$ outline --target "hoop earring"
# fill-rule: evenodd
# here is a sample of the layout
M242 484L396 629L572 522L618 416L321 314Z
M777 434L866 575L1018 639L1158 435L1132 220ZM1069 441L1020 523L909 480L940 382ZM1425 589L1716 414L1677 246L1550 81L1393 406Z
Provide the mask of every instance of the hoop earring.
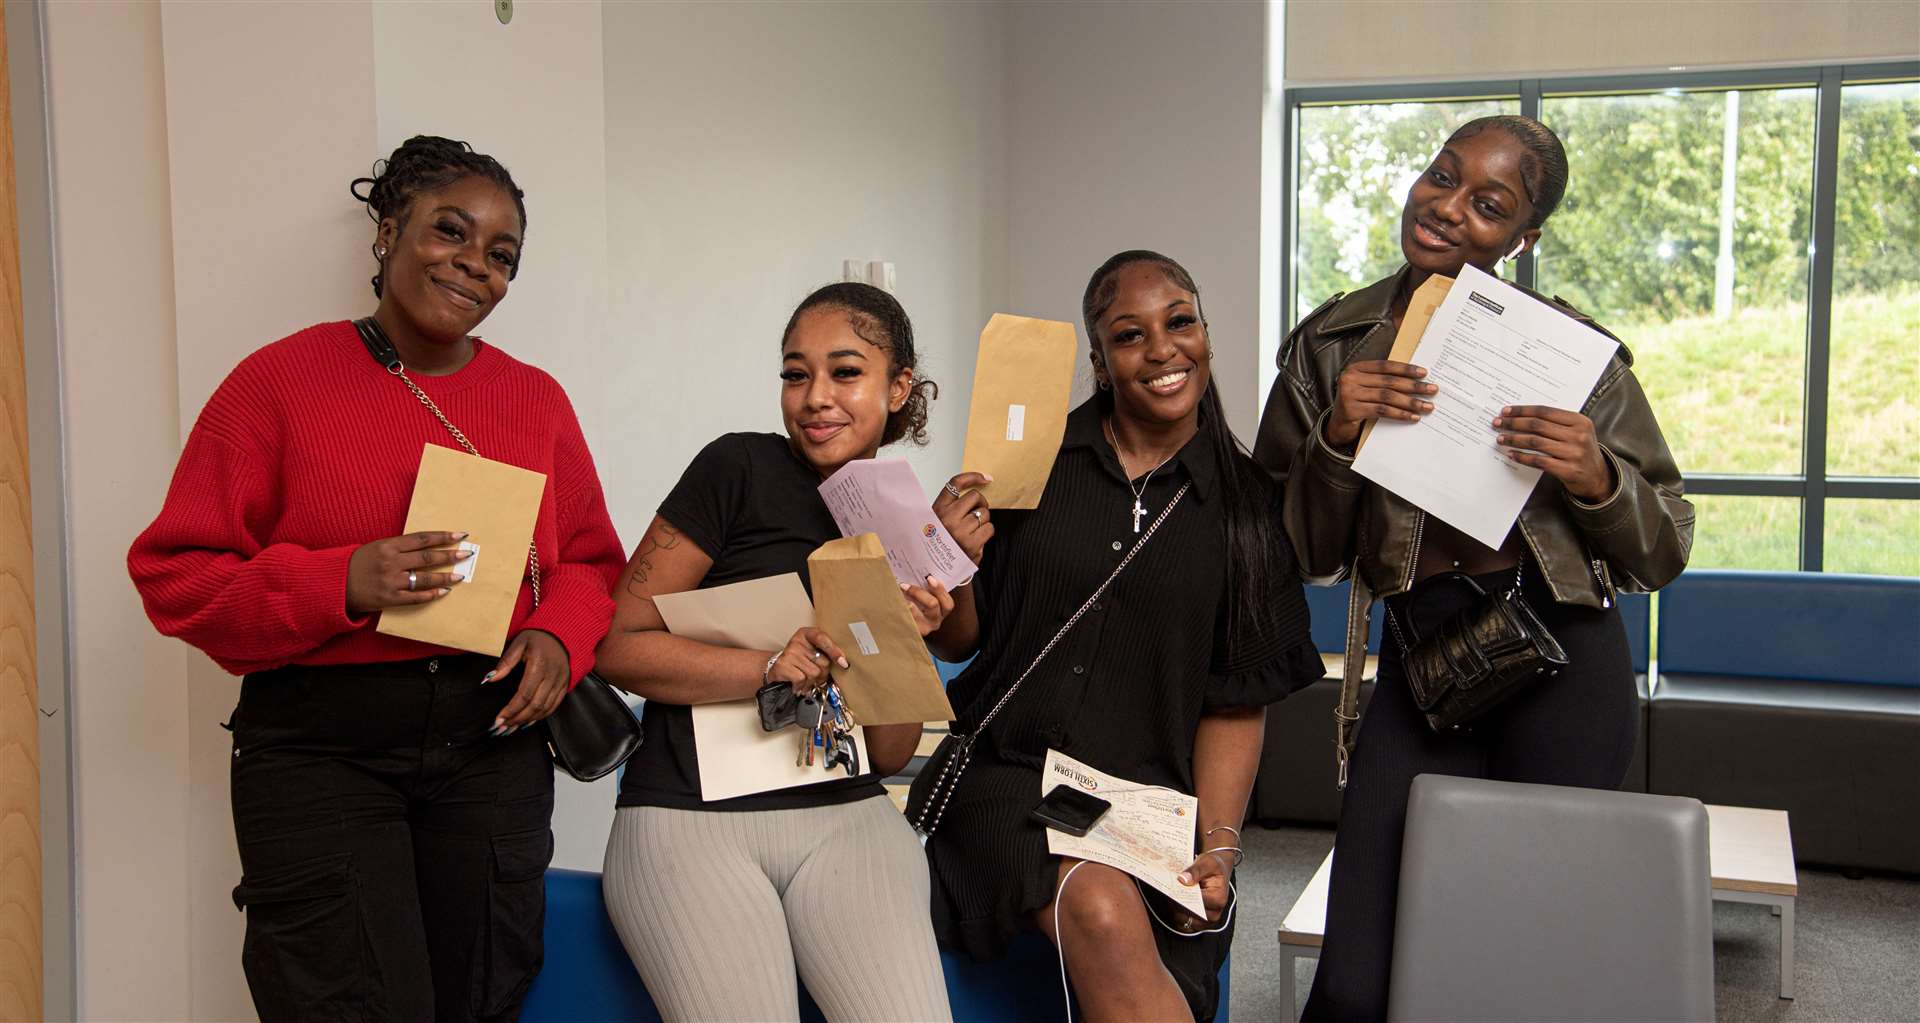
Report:
M1103 376L1096 376L1096 389L1100 391L1107 391L1111 389L1111 381L1107 378Z

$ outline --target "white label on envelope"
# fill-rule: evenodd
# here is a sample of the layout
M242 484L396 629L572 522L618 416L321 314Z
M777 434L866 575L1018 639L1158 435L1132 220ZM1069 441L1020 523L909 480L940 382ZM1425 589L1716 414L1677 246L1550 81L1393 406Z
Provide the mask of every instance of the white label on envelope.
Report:
M1026 408L1025 404L1009 404L1008 409L1005 439L1009 441L1022 441L1024 437L1024 424Z
M457 545L459 550L469 552L469 557L462 561L456 562L449 568L451 572L460 582L466 582L471 579L476 566L479 550L479 545L469 542L462 542Z
M880 651L870 628L865 621L854 621L849 623L849 627L862 654L869 656L878 655Z

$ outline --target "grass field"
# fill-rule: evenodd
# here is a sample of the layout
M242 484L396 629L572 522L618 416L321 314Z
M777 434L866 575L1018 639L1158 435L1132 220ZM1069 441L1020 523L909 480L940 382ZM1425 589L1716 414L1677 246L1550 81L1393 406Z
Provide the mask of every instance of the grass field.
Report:
M1656 325L1610 324L1636 354L1635 367L1683 473L1801 473L1806 362L1806 314L1804 304L1744 310L1724 320L1695 317ZM1827 446L1829 475L1920 477L1920 288L1893 295L1849 295L1834 301ZM1692 566L1797 569L1801 507L1797 498L1692 497L1699 511ZM1920 576L1920 501L1828 500L1824 532L1826 570Z

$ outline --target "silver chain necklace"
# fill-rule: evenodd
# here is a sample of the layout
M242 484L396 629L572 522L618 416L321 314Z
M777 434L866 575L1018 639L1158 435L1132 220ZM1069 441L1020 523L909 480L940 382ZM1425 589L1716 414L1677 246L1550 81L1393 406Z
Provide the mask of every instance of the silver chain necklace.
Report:
M1141 531L1141 522L1146 513L1143 503L1144 492L1153 475L1176 455L1177 451L1168 455L1147 472L1139 487L1135 488L1131 480L1127 480L1127 486L1133 494L1133 502L1131 511L1133 532L1138 535ZM1111 420L1102 418L1103 426L1115 452L1116 460L1120 462L1124 478L1126 472L1119 444L1111 425Z

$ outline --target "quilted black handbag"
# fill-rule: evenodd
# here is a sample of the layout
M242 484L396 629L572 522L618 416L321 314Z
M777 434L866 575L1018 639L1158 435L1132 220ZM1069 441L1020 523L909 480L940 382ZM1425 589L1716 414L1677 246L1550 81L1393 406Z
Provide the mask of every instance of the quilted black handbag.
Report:
M1478 599L1449 617L1424 638L1410 621L1411 644L1403 632L1390 607L1387 616L1403 655L1403 670L1418 708L1435 733L1464 727L1539 679L1555 676L1568 662L1565 652L1521 594L1521 569L1517 567L1513 588L1491 596L1471 577L1462 573L1445 573L1423 584L1428 587L1442 581L1458 582L1472 589Z

